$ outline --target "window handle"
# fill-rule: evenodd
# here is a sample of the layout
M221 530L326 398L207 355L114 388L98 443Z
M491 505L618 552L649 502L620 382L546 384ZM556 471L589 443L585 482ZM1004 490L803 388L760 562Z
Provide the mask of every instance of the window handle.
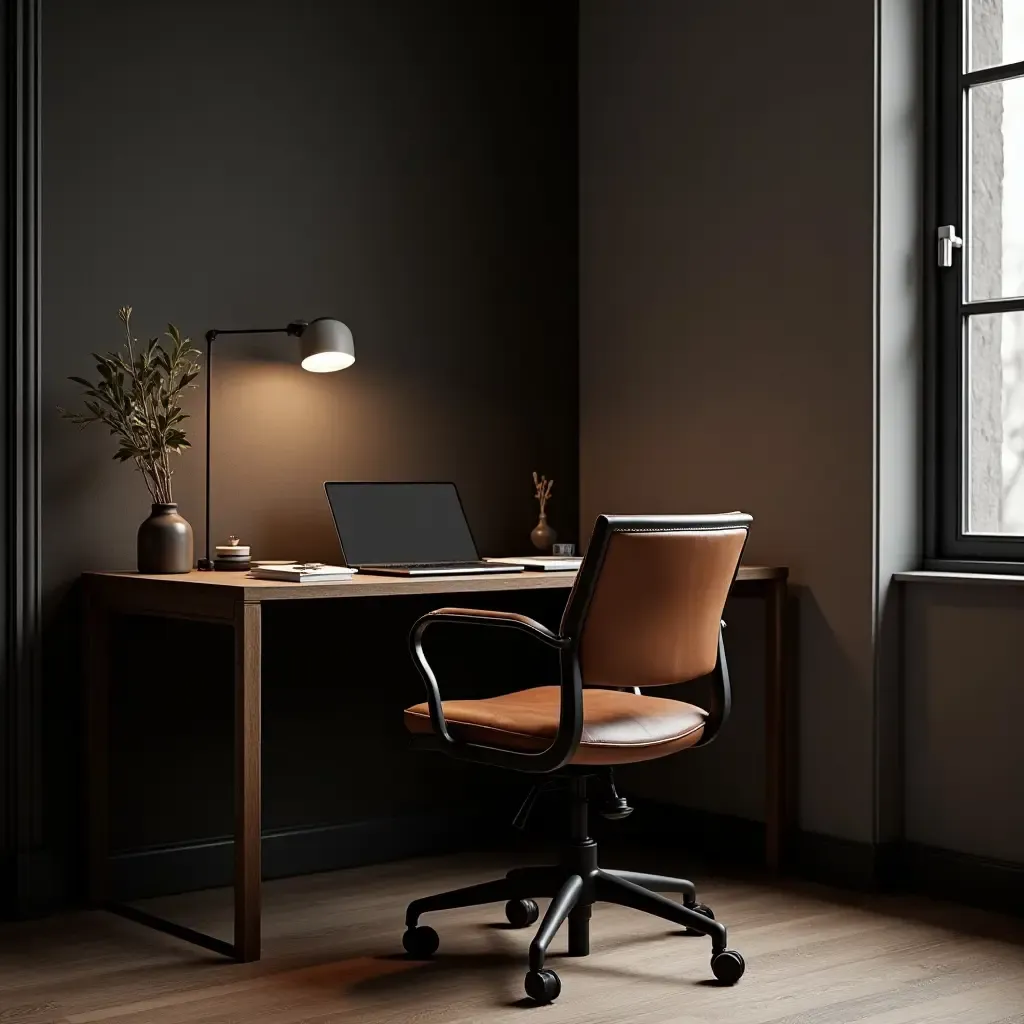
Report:
M957 235L954 225L946 225L938 227L938 267L948 268L953 266L953 248L963 248L963 239Z

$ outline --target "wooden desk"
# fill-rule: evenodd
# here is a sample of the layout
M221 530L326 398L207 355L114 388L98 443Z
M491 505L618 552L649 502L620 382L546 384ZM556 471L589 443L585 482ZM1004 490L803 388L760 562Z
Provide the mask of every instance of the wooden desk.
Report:
M576 573L535 573L437 578L408 578L361 575L340 583L294 584L250 579L242 573L194 572L189 574L161 576L132 573L89 573L84 576L86 620L84 633L87 699L89 882L91 901L137 921L246 963L260 958L261 876L261 625L263 602L435 594L439 595L571 588ZM234 942L225 942L128 906L110 903L108 714L112 614L146 615L220 623L234 631L234 753L235 775L234 874ZM784 840L790 821L783 652L787 570L775 567L742 566L732 593L763 596L766 604L766 857L769 867L778 869Z

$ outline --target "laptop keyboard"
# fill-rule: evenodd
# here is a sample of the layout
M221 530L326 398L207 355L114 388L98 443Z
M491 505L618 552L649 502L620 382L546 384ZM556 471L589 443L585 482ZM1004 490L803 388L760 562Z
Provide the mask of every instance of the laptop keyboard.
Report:
M473 561L463 562L416 562L396 563L394 567L423 569L457 567L480 567L489 566L492 564L482 561Z

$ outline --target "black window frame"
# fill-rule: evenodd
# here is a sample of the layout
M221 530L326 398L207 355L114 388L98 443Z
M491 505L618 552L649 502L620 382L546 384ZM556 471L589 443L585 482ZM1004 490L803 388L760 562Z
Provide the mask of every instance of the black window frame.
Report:
M937 256L939 226L952 224L968 246L967 201L968 90L973 86L1024 77L1024 61L968 72L968 55L970 0L926 0L927 56L926 111L926 174L925 189L929 248L925 323L927 339L926 384L929 400L926 409L926 544L927 564L960 568L999 569L1024 573L1024 536L968 534L963 529L967 482L963 440L966 426L964 336L969 315L1024 311L1024 297L965 302L964 248L953 249L953 267L939 268Z

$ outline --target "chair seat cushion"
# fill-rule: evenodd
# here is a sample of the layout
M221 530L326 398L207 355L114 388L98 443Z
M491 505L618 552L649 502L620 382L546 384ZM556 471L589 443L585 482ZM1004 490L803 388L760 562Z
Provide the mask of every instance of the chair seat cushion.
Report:
M584 724L581 742L571 762L575 764L612 765L658 758L695 745L702 736L707 714L703 709L683 702L617 690L585 688L583 692ZM490 698L443 701L442 706L449 732L455 739L509 750L535 752L546 748L556 734L560 707L560 687L542 686ZM413 734L428 734L433 731L426 702L407 708L404 716L407 729Z

